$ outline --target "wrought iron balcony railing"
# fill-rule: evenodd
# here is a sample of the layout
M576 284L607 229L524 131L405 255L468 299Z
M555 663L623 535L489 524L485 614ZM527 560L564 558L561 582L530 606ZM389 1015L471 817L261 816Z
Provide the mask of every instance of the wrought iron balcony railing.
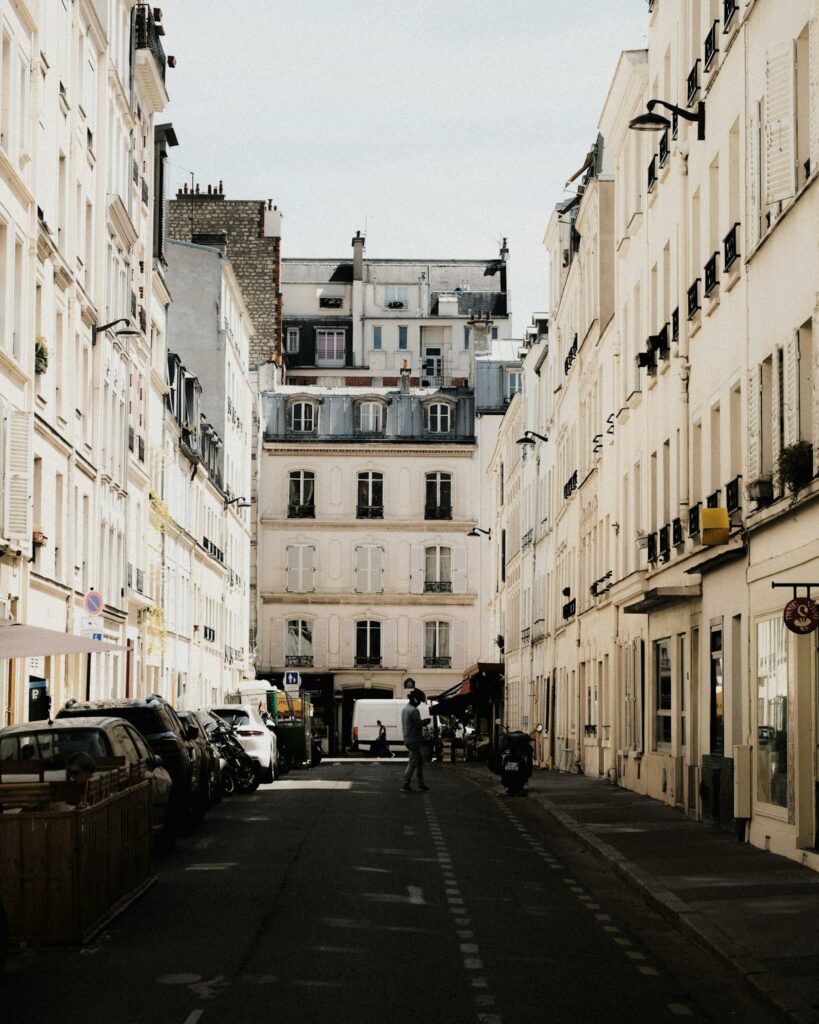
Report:
M381 666L381 656L362 655L356 654L355 657L355 663L356 667L367 668L375 668Z
M424 656L424 667L434 669L447 669L451 667L451 656Z
M128 445L129 451L133 452L135 449L135 429L129 425L128 430Z
M136 589L140 594L144 594L144 570L140 569L136 569Z
M588 737L597 737L597 724L589 723L584 726L584 735Z
M657 533L651 533L647 535L647 547L646 545L647 559L648 563L656 563L658 559L657 537Z
M673 342L678 342L680 333L680 314L679 307L676 307L672 313L671 318L671 334Z
M726 33L730 30L731 23L738 10L738 4L737 0L723 0L723 32Z
M647 173L647 190L650 194L656 185L657 181L657 158L655 154L649 163Z
M148 206L149 200L149 189L147 181L143 178L141 182L141 195L142 203Z
M562 608L562 614L564 619L568 619L574 616L576 612L576 599L574 598L564 604Z
M720 501L721 491L718 489L706 497L706 508L716 508L720 507Z
M726 498L726 507L729 513L737 511L741 508L741 484L742 476L739 475L725 485Z
M315 518L315 508L314 504L288 504L288 518Z
M738 246L738 231L739 223L735 223L724 238L723 242L724 246L724 269L727 271L739 257Z
M303 667L312 667L314 662L313 655L285 655L285 666L288 667L298 668Z
M660 528L658 538L660 559L663 561L669 561L671 550L670 536L671 528L670 524L667 524Z
M521 630L521 644L529 644L531 632L530 627L526 627Z
M533 544L534 531L531 529L524 533L521 542L521 548L524 550Z
M691 321L701 307L699 297L699 287L701 279L697 278L689 288L687 294L687 299L688 319Z
M383 519L383 505L357 505L357 519Z
M577 488L578 484L578 475L576 469L570 478L564 485L564 499L568 499Z
M452 593L452 581L437 581L425 580L424 585L424 591L428 593Z
M145 462L145 440L143 436L137 436L137 457L140 462Z
M707 33L704 44L704 70L709 71L718 51L717 38L719 22L715 20Z
M441 505L426 505L424 517L427 520L452 520L452 507Z
M700 512L701 504L697 503L689 509L688 519L689 518L688 528L689 536L693 537L699 535L700 531Z
M699 67L700 61L698 57L695 61L687 77L687 84L686 97L688 105L692 104L700 88L699 77Z
M672 528L672 543L674 546L678 546L682 545L684 541L683 536L683 529L680 517L673 519L671 526Z
M669 129L665 129L660 135L659 144L659 167L663 167L667 161L670 152Z
M135 45L137 49L148 49L154 58L161 78L165 81L167 59L160 39L159 28L155 19L152 7L148 4L142 3L137 5L135 27Z
M704 295L707 297L711 295L716 288L719 282L717 263L719 252L715 252L709 259L705 265L704 270Z

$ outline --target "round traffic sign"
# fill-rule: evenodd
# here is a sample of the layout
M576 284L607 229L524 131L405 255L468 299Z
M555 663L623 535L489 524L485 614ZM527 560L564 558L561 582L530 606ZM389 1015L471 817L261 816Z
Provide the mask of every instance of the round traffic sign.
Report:
M96 616L101 613L103 606L103 599L100 593L94 590L90 590L85 596L84 601L84 607L87 614L91 616Z
M784 610L783 616L786 627L792 632L802 635L812 633L819 625L819 608L815 602L808 598L797 598L788 602Z

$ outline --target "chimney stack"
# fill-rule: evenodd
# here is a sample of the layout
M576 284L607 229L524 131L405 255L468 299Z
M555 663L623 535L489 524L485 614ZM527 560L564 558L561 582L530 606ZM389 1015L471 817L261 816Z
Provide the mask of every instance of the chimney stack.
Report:
M400 394L409 394L410 386L410 377L411 371L406 359L405 359L400 370Z
M365 239L359 230L356 235L352 240L353 252L353 281L363 281L363 259L364 255Z

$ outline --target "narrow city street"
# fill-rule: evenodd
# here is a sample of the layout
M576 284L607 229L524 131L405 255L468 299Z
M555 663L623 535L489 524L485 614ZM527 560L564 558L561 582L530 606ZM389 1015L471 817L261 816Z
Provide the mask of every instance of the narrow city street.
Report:
M272 1020L312 1022L510 1022L517 1019L659 1022L688 1017L697 1021L773 1019L725 969L654 913L599 860L559 828L533 800L505 798L491 776L434 764L428 772L429 793L399 793L401 764L326 764L317 770L296 772L251 796L227 799L209 815L204 826L158 862L158 881L86 948L71 950L27 950L10 958L0 984L4 1024L85 1020L127 1024L250 1024Z

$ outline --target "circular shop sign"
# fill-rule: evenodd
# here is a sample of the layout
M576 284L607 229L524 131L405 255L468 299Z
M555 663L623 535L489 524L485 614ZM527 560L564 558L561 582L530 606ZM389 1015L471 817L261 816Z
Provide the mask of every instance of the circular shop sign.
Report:
M783 618L786 626L791 632L801 635L812 633L819 625L819 608L815 602L809 598L797 598L788 602L784 609Z

